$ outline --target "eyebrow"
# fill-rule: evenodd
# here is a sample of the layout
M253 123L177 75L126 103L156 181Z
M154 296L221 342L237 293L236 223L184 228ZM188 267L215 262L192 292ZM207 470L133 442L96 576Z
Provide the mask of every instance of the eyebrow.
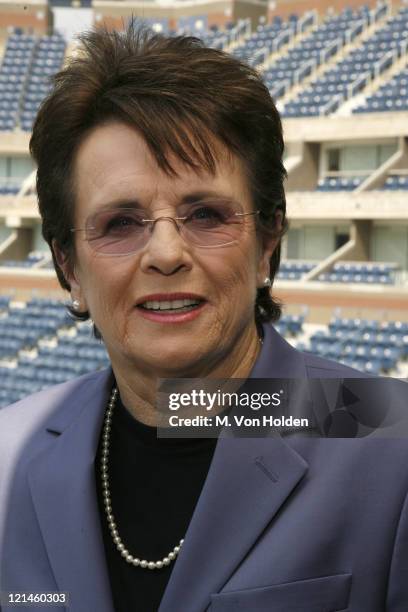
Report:
M205 200L220 200L238 204L237 200L230 195L228 195L212 190L200 190L185 195L181 199L178 205L185 204L192 204ZM102 211L115 209L119 210L133 208L147 210L136 198L119 198L110 201L93 212L95 214Z

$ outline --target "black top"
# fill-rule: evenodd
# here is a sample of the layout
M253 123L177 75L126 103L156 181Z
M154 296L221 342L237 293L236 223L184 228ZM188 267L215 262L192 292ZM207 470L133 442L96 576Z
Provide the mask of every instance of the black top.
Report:
M137 421L124 406L118 397L113 413L110 440L109 469L111 500L118 531L124 545L135 558L157 561L166 556L184 537L209 469L217 439L191 439L157 438L157 429ZM102 499L100 462L101 442L100 442L95 462L96 484L105 551L114 604L115 612L157 612L175 562L160 569L149 570L127 563L117 550L108 527Z

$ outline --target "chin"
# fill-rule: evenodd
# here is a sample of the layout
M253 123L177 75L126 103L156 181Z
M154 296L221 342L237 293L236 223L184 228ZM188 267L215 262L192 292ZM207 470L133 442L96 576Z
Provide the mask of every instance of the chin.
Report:
M199 371L204 369L208 359L202 349L198 351L191 341L188 345L170 346L163 347L159 352L149 355L148 361L151 368L156 371L159 376L164 377L187 377L200 376Z

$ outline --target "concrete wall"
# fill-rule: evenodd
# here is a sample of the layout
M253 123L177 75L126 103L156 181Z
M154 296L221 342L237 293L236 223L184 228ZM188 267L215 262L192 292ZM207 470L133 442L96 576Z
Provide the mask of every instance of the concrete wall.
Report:
M296 118L283 120L284 137L286 142L312 142L343 141L347 140L354 141L360 140L371 141L386 138L398 138L402 136L408 137L408 123L405 112L385 112L381 113L371 113L348 116L324 117L310 117L306 119Z
M299 191L292 191L287 193L287 208L289 218L299 220L309 219L311 221L322 219L337 221L355 219L372 219L397 222L408 219L407 191L372 191L357 193L351 192L338 192L328 193L316 191L303 192Z
M24 270L16 271L17 270L3 268L0 272L0 293L14 293L17 299L30 299L33 290L36 290L37 296L50 297L57 297L60 299L68 299L68 292L63 292L59 285L56 275L53 271L32 270L29 272Z
M49 248L47 243L45 241L42 236L41 229L41 223L36 223L33 228L33 232L32 249L36 251L49 252Z
M394 170L401 169L408 170L408 138L403 136L400 140L400 147L401 155L398 161L394 166L393 168Z
M19 27L40 35L47 33L50 14L46 1L42 0L26 0L22 1L4 0L0 0L0 36L3 38L7 37L7 29L10 27Z
M372 228L372 220L356 220L352 222L350 230L350 239L355 240L355 245L354 250L349 252L343 259L347 261L365 261L369 260L370 254L370 244Z
M333 315L336 308L341 308L342 316L356 316L384 320L399 320L406 321L408 305L408 288L383 286L377 287L374 292L370 286L356 285L352 287L339 283L308 282L310 283L282 281L275 281L273 289L273 294L282 301L287 312L297 312L306 305L309 309L308 321L316 323L327 323Z
M320 145L316 143L303 142L302 145L302 149L301 158L298 164L290 169L288 173L288 178L286 184L286 191L313 190L316 188L318 177L319 159Z
M321 15L325 15L328 9L332 9L337 13L342 11L346 6L354 9L361 7L363 3L373 7L375 6L377 0L367 0L367 2L363 2L362 0L347 0L347 4L342 0L315 0L311 3L310 0L277 0L276 2L272 3L268 12L269 19L272 19L276 15L286 18L293 13L300 15L309 10L314 9Z
M14 132L10 133L4 132L0 132L0 155L6 156L7 155L29 155L29 142L31 134L26 132Z
M396 262L404 270L408 270L408 222L397 224L383 224L379 222L374 225L371 238L370 253L371 259L375 261L385 261Z
M198 16L208 15L208 26L215 25L222 26L226 23L233 20L233 0L222 0L196 3L182 2L175 2L169 5L157 3L146 3L142 1L133 2L125 1L119 3L114 1L110 2L93 0L95 24L105 24L108 28L117 29L123 29L123 21L129 18L133 15L142 19L167 19L169 28L177 30L179 17Z
M33 232L32 228L28 227L21 227L19 228L13 228L17 233L17 240L13 242L7 250L3 252L2 256L2 260L24 260L28 254L32 249Z
M233 7L232 20L237 21L240 19L250 18L252 27L252 30L255 30L258 24L261 17L267 18L267 2L259 1L250 2L246 2L242 0L235 0Z
M10 235L12 231L11 228L1 225L0 226L0 244Z

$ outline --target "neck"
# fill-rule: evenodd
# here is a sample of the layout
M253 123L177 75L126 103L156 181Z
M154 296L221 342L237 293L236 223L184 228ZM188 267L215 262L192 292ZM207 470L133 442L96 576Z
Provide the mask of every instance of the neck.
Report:
M247 378L253 367L261 349L261 344L255 325L244 334L214 363L207 366L176 373L172 371L156 373L142 370L131 365L115 364L112 358L112 365L122 402L133 416L139 421L150 426L157 426L166 424L168 415L161 415L156 407L157 391L160 379L185 378L241 379ZM189 416L187 408L183 416Z

